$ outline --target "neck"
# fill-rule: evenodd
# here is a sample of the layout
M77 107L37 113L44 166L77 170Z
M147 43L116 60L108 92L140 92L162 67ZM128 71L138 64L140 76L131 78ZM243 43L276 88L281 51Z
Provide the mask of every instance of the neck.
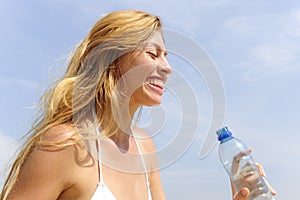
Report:
M130 144L130 139L132 138L132 134L125 133L121 131L120 132L110 137L111 140L115 143L118 148L119 148L120 152L124 153L128 152Z
M129 144L130 140L133 136L133 133L131 125L133 120L133 116L140 106L140 105L135 104L133 100L131 98L129 104L128 110L129 108L129 116L123 118L125 119L121 119L119 123L118 126L120 126L121 124L122 127L117 133L111 136L110 137L110 138L118 147L120 151L124 153L128 151L129 149ZM123 114L121 110L122 115L124 115L124 113L128 113L128 111L125 111Z

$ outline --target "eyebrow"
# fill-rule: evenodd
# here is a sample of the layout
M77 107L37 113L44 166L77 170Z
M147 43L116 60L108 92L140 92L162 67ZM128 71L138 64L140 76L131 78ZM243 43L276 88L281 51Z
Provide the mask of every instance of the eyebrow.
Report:
M156 48L154 49L157 49L163 52L164 52L164 56L167 56L168 54L169 53L158 44L153 42L147 42L145 45L146 48L150 46L151 48L152 46Z

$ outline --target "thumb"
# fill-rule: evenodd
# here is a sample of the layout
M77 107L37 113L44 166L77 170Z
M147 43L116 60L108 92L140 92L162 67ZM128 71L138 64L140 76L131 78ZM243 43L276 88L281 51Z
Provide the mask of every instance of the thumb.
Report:
M250 192L248 188L242 188L239 192L234 195L233 200L247 200L248 196L249 196Z

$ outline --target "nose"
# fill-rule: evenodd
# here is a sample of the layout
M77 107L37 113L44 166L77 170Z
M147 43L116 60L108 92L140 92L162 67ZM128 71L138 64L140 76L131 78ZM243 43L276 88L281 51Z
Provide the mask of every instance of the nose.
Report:
M172 69L172 68L167 60L165 60L165 62L160 63L158 66L158 72L163 75L167 75L171 74L173 70Z

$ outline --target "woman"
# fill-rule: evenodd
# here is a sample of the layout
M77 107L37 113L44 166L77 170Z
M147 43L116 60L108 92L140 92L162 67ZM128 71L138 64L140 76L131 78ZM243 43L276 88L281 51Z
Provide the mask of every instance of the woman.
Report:
M132 200L151 199L160 200L165 198L160 180L154 144L148 134L134 126L133 116L140 107L144 105L151 106L160 104L165 83L172 70L166 58L166 53L161 30L161 23L158 17L139 11L119 11L108 14L98 21L74 52L68 66L66 73L57 84L46 93L42 99L42 114L34 125L22 150L13 164L1 194L1 200L28 199L50 200L71 199L85 200L90 199L128 199ZM244 188L234 195L233 199L238 200L246 199L250 192Z

